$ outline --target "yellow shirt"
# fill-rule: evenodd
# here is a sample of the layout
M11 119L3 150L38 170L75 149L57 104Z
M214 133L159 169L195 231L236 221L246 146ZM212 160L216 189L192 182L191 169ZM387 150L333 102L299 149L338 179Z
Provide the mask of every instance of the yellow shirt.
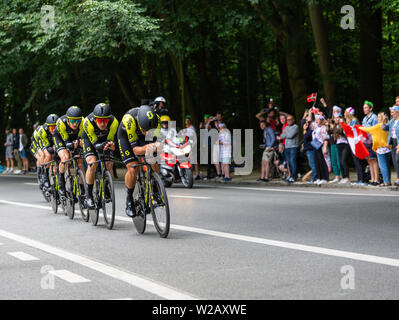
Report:
M373 151L375 151L379 148L388 147L386 148L390 148L392 147L387 145L389 132L382 129L382 125L383 124L379 123L377 125L370 127L365 127L361 126L359 129L366 132L370 133L372 137L373 143L372 147Z

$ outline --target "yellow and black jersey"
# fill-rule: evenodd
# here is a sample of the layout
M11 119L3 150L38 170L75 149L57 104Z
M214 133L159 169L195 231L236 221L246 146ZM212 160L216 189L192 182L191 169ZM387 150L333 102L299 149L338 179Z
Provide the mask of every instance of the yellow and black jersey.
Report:
M41 149L46 148L53 146L53 142L52 135L46 123L37 129L38 130L37 133L35 131L34 136L35 138L38 142Z
M97 125L93 113L92 113L86 117L83 122L83 130L91 144L100 143L107 141L114 141L118 128L119 124L118 120L113 116L111 116L110 120L105 130L100 130Z
M72 142L80 138L81 138L83 130L83 122L84 118L82 117L79 127L75 130L72 129L68 124L68 119L66 115L64 115L58 119L56 124L56 128L54 132L54 135L59 134L59 135L64 142Z
M138 112L139 108L132 108L125 114L122 120L122 122L120 126L122 130L126 131L129 143L133 146L140 140L145 140L145 136L144 136L139 127L137 118L138 116ZM158 117L158 125L154 133L154 137L159 137L161 128L160 119L158 115L154 113L154 116Z

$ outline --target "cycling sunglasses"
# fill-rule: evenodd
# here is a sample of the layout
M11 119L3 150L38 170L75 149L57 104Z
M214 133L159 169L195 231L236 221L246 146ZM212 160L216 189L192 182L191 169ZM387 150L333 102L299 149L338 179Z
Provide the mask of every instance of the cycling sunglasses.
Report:
M103 122L106 126L109 122L111 120L108 118L96 118L97 125L98 124L102 124Z
M73 125L76 124L80 124L81 120L82 119L69 119L69 123Z

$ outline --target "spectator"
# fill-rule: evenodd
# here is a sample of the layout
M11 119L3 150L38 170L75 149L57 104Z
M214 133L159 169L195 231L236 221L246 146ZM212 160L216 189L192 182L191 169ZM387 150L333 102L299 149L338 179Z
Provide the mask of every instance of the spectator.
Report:
M20 174L22 171L22 163L19 151L19 134L17 134L17 132L16 128L14 128L12 129L13 137L13 152L14 158L17 162L18 170L14 171L14 174Z
M367 134L367 139L364 144L369 152L369 157L366 158L370 168L371 180L370 184L374 186L378 186L378 173L379 173L378 169L377 156L375 152L372 148L373 143L371 134ZM363 111L365 115L362 122L363 127L370 127L374 126L378 123L377 116L373 111L374 106L372 102L365 100L363 107Z
M288 166L286 159L284 155L284 144L280 143L278 146L278 148L275 152L274 164L280 177L284 179L287 177L289 173Z
M219 135L220 157L221 166L223 177L222 182L229 182L232 180L230 176L230 168L232 152L231 139L231 134L229 130L227 128L225 123L219 123L219 131L220 131Z
M192 119L190 115L186 115L185 119L186 131L187 136L192 139L196 136L196 130L192 123ZM200 179L199 172L199 167L197 162L195 165L194 163L194 170L195 174L193 178L195 179L193 180L198 180ZM195 147L196 149L196 146Z
M221 111L217 111L216 114L216 119L218 123L218 124L223 123L224 123L224 116L222 112Z
M383 123L382 128L382 129L389 132L388 138L387 145L392 145L392 152L391 150L392 160L396 171L397 177L395 184L395 186L399 186L399 147L398 143L399 133L399 106L394 105L391 111L393 111L393 119L391 119L389 123L385 125Z
M220 168L215 166L212 162L212 141L210 135L208 138L207 144L208 152L207 171L207 175L204 179L204 180L208 180L212 178L216 174L215 180L221 179L221 174L220 170L216 171ZM210 117L208 121L205 124L205 126L206 130L211 131L209 130L215 129L217 130L216 126L216 122L214 117Z
M20 128L19 131L19 150L20 156L22 160L23 166L22 170L22 174L26 174L29 170L29 164L28 155L26 149L27 146L29 141L25 133L24 132L23 128Z
M383 183L381 186L390 186L390 169L389 165L390 161L391 150L388 144L388 132L383 130L382 126L386 126L388 123L388 116L383 111L377 115L378 124L374 126L370 127L360 127L361 130L369 133L372 137L373 144L372 147L373 151L375 151L377 155L379 167L381 171L383 178Z
M271 161L273 161L274 151L273 149L276 141L275 132L271 128L268 122L264 120L260 122L260 127L263 132L263 144L260 145L260 148L264 150L262 155L261 172L261 177L257 181L269 182L269 179L271 166L270 165Z
M338 150L339 163L341 171L342 176L342 180L338 183L342 184L346 184L350 182L349 177L349 170L348 159L351 153L351 150L341 125L337 126L334 126L333 131L334 141L335 139ZM340 116L339 118L339 122L342 122L343 120Z
M357 174L357 181L351 184L354 185L364 185L364 167L363 163L360 159L356 157L352 150L351 149L352 156ZM344 117L345 119L345 123L351 126L352 127L359 124L359 120L355 117L355 109L351 107L350 107L345 110Z
M332 122L331 120L329 124L330 140L330 145L331 163L331 167L335 177L330 183L338 183L340 180L340 176L342 175L339 160L339 154L337 142L336 138L333 132L339 129L337 128L341 128L340 122L340 118L342 110L342 109L337 106L333 106L333 117Z
M287 114L283 112L280 112L279 115L279 121L277 126L277 130L278 134L282 134L282 133L286 126L288 126L287 119ZM283 142L284 144L284 139Z
M325 160L324 156L328 151L327 147L329 138L325 124L325 118L319 114L315 114L315 127L312 133L312 140L311 144L315 150L314 154L315 156L315 163L317 174L317 179L315 184L324 184L328 182L329 178L329 174L327 164Z
M303 145L304 147L304 152L305 152L308 159L309 165L312 171L312 177L310 181L312 183L316 182L317 178L317 173L314 156L315 150L311 144L312 139L313 141L312 135L313 129L315 125L314 124L314 113L309 110L305 111L305 112L303 120L302 118L302 123L304 139Z
M284 130L283 134L277 137L279 140L286 139L285 144L285 155L287 160L290 173L290 177L286 180L288 183L292 183L296 181L297 177L297 157L299 141L299 127L295 123L294 117L288 114L287 119L288 126Z
M13 155L13 135L8 128L5 131L6 138L6 142L4 143L5 149L6 166L7 165L5 172L4 170L4 173L13 173L14 162Z

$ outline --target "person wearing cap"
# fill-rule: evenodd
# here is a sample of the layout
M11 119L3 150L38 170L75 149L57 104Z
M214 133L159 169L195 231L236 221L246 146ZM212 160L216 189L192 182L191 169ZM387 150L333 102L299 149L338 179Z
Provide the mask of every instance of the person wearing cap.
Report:
M6 142L4 144L5 148L5 152L6 164L7 166L5 171L3 172L4 174L13 172L14 163L13 148L13 135L8 128L5 131L6 138Z
M367 134L367 140L363 142L365 146L369 152L369 156L366 159L369 165L370 170L371 180L370 185L374 186L378 186L379 172L377 158L377 156L375 152L372 148L373 143L371 134ZM374 105L372 102L365 100L363 107L363 111L365 115L362 122L363 127L370 127L375 126L378 122L377 115L373 111Z
M328 167L324 155L328 154L328 142L329 136L327 132L327 129L325 125L325 119L323 115L317 114L315 116L315 125L314 129L312 133L312 140L311 144L315 150L314 155L315 163L317 174L317 179L314 183L319 185L328 183L329 177Z
M82 144L84 156L88 166L85 177L87 185L86 200L86 204L89 209L95 209L95 204L93 198L93 187L95 179L95 173L97 169L97 163L95 163L98 159L98 146L105 154L106 166L107 170L111 172L113 171L112 152L115 151L115 139L119 124L119 121L112 115L110 106L105 103L98 103L92 112L83 120Z
M380 186L386 186L390 185L391 176L390 172L389 161L390 163L391 149L388 143L388 137L389 133L383 130L382 126L389 124L388 115L383 112L380 112L377 117L378 119L378 124L374 126L370 127L359 127L359 129L370 134L372 136L373 146L372 144L373 151L377 153L379 167L381 171L383 178L383 184Z
M81 146L81 138L83 130L83 119L84 121L82 110L76 106L70 106L65 115L61 116L56 123L56 128L53 133L53 138L57 153L61 160L59 166L59 190L60 196L65 196L66 193L65 188L65 177L66 165L62 164L72 158L71 151ZM85 173L83 162L83 158L78 160L78 165L81 171ZM83 186L83 182L81 182L81 190L84 190Z
M392 159L395 169L397 176L396 183L395 181L395 186L399 186L399 146L398 142L399 136L399 106L396 105L392 107L393 117L388 124L382 125L382 129L389 132L388 137L387 145L392 145L392 149L391 153Z

